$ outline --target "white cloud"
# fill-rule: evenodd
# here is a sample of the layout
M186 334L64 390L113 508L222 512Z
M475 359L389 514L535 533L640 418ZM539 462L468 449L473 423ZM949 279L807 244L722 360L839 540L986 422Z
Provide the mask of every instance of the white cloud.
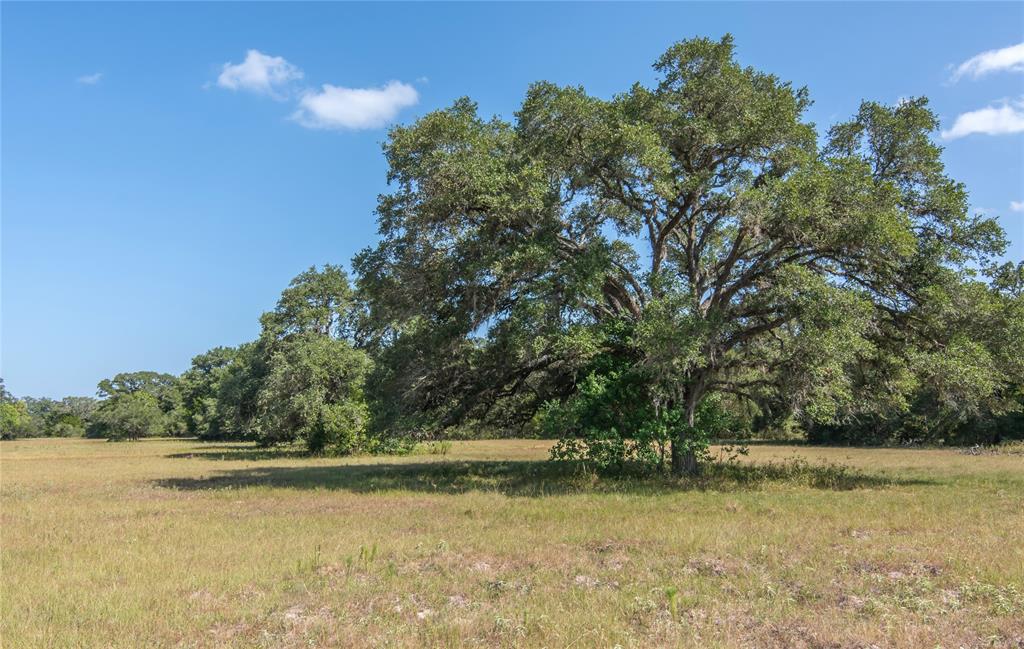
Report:
M1010 201L1010 207L1011 211L1018 212L1024 212L1024 201Z
M103 72L97 72L95 73L81 76L76 79L77 83L87 85L95 85L101 80L103 76Z
M984 108L964 113L958 116L951 128L942 132L943 139L950 140L977 133L992 135L1010 134L1024 132L1024 101L1010 102L1004 101L999 105L989 106Z
M303 78L303 71L283 58L264 54L255 49L247 50L246 59L240 64L225 63L217 80L218 86L232 90L245 90L281 98L280 92L289 82Z
M999 71L1024 72L1024 42L1000 49L986 51L971 58L956 67L951 80L956 81L966 76L976 79L989 73Z
M348 88L324 84L321 91L308 91L300 98L298 110L291 117L307 128L341 129L365 129L381 127L392 121L401 109L415 105L419 98L417 91L411 85L397 81L391 81L379 88Z

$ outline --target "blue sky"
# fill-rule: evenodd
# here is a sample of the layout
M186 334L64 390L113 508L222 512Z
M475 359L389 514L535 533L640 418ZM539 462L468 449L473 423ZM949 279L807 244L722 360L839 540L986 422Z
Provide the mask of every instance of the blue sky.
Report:
M821 129L854 113L862 98L894 103L904 96L928 95L947 133L945 160L950 174L967 184L974 207L998 215L1011 240L1009 260L1024 259L1024 67L1014 46L1024 42L1024 3L809 4L122 4L2 3L2 204L2 353L0 373L16 396L94 394L96 381L120 371L147 369L177 373L186 369L192 356L216 345L234 345L256 336L258 314L270 308L290 278L311 264L344 263L375 239L375 196L385 190L386 165L379 149L389 122L406 123L465 94L479 102L482 111L510 117L533 80L584 85L590 93L605 97L654 78L650 65L674 40L733 32L741 61L808 87L815 102L809 116Z

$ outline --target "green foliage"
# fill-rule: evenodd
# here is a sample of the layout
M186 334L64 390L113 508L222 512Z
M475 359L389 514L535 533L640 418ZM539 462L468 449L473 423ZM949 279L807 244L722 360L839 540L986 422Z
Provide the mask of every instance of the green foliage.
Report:
M958 340L934 346L927 315L969 277L971 267L986 268L1006 244L995 220L968 215L965 188L946 176L932 135L939 122L920 97L890 107L866 101L852 120L834 126L822 144L804 114L810 103L808 91L736 62L731 36L720 40L696 39L675 44L654 64L660 80L652 89L637 84L609 101L588 96L583 89L540 82L531 86L514 122L481 118L468 98L392 131L385 150L395 191L379 199L380 244L356 257L361 297L368 305L367 334L378 364L371 383L375 413L382 426L422 430L473 421L513 426L543 411L543 425L565 429L604 465L645 456L671 442L674 471L694 471L707 439L696 420L701 406L715 393L755 405L767 425L789 420L803 426L840 425L862 410L866 383L858 372L874 359L894 371L886 407L898 408L928 376L941 401L975 402L998 391L998 363L964 322ZM627 322L629 337L606 337L606 326ZM616 358L615 367L591 369L597 357Z
M30 420L30 416L24 403L20 401L6 399L0 402L0 439L14 439Z
M723 406L721 395L707 395L697 408L692 426L686 422L686 413L680 408L670 409L653 404L648 395L643 394L645 383L613 372L605 375L589 374L578 387L578 391L563 403L550 402L538 415L544 435L560 438L552 449L552 458L561 461L585 461L601 472L618 472L631 468L643 471L665 467L667 452L679 431L685 431L685 441L676 447L694 454L701 461L709 460L708 447L711 442L737 430L736 421Z
M211 408L210 437L221 439L249 439L254 438L253 423L257 413L257 398L267 372L268 347L269 341L262 339L240 345L233 359L225 366L224 371L217 384L216 399Z
M347 454L366 446L365 438L368 410L363 394L363 385L371 364L368 356L345 341L314 333L308 333L295 336L279 344L268 362L269 371L257 397L257 414L254 427L260 441L269 444L301 440L312 453Z
M86 429L86 421L75 415L70 413L63 413L56 416L48 427L48 436L59 437L79 437L84 436Z
M367 438L368 407L363 395L366 376L372 366L368 354L354 347L353 340L358 324L357 311L346 274L339 266L326 265L321 269L312 267L295 277L283 292L274 309L261 317L262 332L258 340L233 348L216 348L194 358L191 368L183 374L178 384L186 430L204 439L255 439L264 445L284 444L301 441L310 452L342 454L364 449L386 447Z
M144 437L160 435L166 431L166 414L161 410L158 398L149 391L137 390L110 397L97 410L93 416L91 435L98 437L104 437L110 440L134 440Z
M235 414L239 409L234 382L240 374L245 374L246 354L242 348L217 347L192 359L192 366L180 376L178 383L178 388L182 401L182 418L187 433L206 440L242 438L242 432L238 425L240 418Z
M549 401L538 414L537 420L542 436L559 439L551 453L554 460L585 461L602 472L613 472L633 468L643 470L664 467L670 446L680 430L686 431L683 449L705 459L709 442L737 429L737 422L728 413L719 394L707 395L697 407L692 425L688 422L685 410L662 399L646 371L625 358L603 355L596 358L570 396L561 401Z
M86 436L113 440L136 439L149 436L178 435L182 433L180 393L177 388L177 378L172 375L148 371L121 373L110 379L104 379L98 385L98 393L103 399L90 416Z
M1011 265L994 270L992 284L948 277L928 288L930 298L911 313L907 326L919 331L921 340L914 346L896 341L880 341L871 355L858 359L850 373L857 397L836 420L807 426L811 441L846 443L913 443L992 444L1004 439L1024 438L1024 361L1019 351L1024 343L1024 302L1010 273L1017 272Z
M335 338L347 337L353 325L352 295L347 276L341 267L327 264L320 271L314 266L296 276L282 293L275 309L263 315L261 321L264 332L280 337L292 334L312 333Z
M60 401L44 398L35 398L29 397L18 399L8 392L0 378L0 418L0 439L12 439L20 437L76 437L84 435L88 421L98 402L90 397L66 397Z
M252 350L256 360L246 390L255 389L251 427L258 441L267 445L301 440L311 453L347 454L367 447L366 431L369 414L364 395L365 379L372 365L367 354L352 345L351 336L356 321L351 291L346 274L340 267L327 265L320 271L313 267L297 276L282 294L274 310L262 316L263 334Z
M590 373L577 385L577 391L564 402L550 402L540 413L541 430L545 436L558 437L559 441L552 450L552 458L558 460L586 460L600 470L620 470L631 464L651 465L655 466L663 464L671 430L680 423L681 416L678 410L656 411L646 393L646 386L634 373L613 370L602 374Z
M172 375L148 371L118 373L113 378L101 380L98 385L97 393L101 398L105 398L139 392L147 392L159 400L173 400L172 393L177 379Z

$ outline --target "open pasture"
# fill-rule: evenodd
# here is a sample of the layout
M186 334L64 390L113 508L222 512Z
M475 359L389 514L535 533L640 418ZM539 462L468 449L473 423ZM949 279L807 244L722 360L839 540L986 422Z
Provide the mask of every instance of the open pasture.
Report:
M82 440L28 440L2 444L2 640L7 649L34 647L616 646L1022 647L1024 635L1024 455L971 455L953 450L906 450L755 446L737 464L711 467L700 480L605 479L545 462L550 443L534 440L457 442L408 456L312 459L248 446L163 439L121 444Z

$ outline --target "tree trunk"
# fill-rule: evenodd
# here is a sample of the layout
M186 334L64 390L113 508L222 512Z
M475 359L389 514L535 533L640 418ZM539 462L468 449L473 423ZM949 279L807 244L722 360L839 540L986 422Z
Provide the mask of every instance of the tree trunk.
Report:
M700 466L696 453L692 448L686 450L686 436L693 431L698 398L695 391L691 389L687 391L686 405L687 427L676 432L676 438L672 441L671 464L672 475L679 477L700 475Z
M685 433L681 431L678 435L677 440L673 441L671 458L672 464L671 470L673 475L677 477L700 475L700 468L696 455L693 450L683 450L683 437Z

